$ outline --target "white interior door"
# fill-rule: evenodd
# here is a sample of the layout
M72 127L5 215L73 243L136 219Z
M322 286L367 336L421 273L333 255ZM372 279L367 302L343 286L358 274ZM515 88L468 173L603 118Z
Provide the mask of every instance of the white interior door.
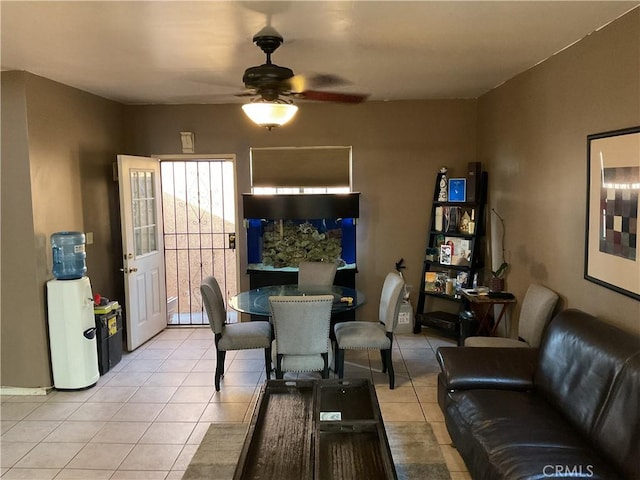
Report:
M118 155L118 172L120 195L121 223L123 250L123 271L124 275L127 340L127 347L130 352L167 327L165 274L162 217L162 203L160 181L160 168L158 160L153 158Z

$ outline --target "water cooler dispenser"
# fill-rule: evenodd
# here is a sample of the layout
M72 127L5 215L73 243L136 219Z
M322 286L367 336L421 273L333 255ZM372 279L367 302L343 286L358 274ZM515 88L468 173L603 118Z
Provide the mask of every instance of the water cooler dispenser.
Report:
M53 258L52 272L55 278L61 280L72 280L82 278L86 273L86 250L85 252L86 236L83 232L63 231L52 234L50 241L52 250L52 260Z
M99 378L98 362L93 297L89 278L85 276L86 269L84 245L85 241L84 233L76 232L59 232L51 236L53 255L53 273L56 278L47 282L48 317L51 360L54 384L57 389L70 390L82 389L93 386Z

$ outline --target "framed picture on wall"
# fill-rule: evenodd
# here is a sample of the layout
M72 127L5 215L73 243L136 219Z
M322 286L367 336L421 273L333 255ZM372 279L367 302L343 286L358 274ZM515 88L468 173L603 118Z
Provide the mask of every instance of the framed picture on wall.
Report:
M584 278L588 280L627 296L640 300L640 253L638 249L638 217L640 193L640 126L625 129L588 135L587 140L587 198Z
M451 202L464 202L466 199L466 178L449 178L448 192L449 198L447 199Z

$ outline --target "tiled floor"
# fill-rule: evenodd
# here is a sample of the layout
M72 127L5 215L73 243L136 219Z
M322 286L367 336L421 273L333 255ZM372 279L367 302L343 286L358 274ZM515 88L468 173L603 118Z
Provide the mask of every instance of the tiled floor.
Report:
M99 380L94 388L77 392L53 392L45 396L2 396L0 449L2 479L86 479L180 479L211 422L249 422L260 386L264 381L262 350L228 352L226 373L220 393L213 388L214 352L210 328L175 328L166 330L134 352L124 355L121 362ZM374 380L384 422L429 421L438 440L453 480L470 479L462 459L452 447L436 397L436 375L439 370L435 357L435 348L453 341L424 334L398 335L393 354L397 388L389 390L387 376L380 372L380 356L378 352L346 352L345 377L368 377Z

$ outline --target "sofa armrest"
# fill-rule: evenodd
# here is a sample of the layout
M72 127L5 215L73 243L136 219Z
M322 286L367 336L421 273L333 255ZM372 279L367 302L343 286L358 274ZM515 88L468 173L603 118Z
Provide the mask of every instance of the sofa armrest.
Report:
M441 368L443 385L449 390L488 389L528 390L533 388L533 379L538 357L538 348L460 347L440 347L437 351L437 358Z

